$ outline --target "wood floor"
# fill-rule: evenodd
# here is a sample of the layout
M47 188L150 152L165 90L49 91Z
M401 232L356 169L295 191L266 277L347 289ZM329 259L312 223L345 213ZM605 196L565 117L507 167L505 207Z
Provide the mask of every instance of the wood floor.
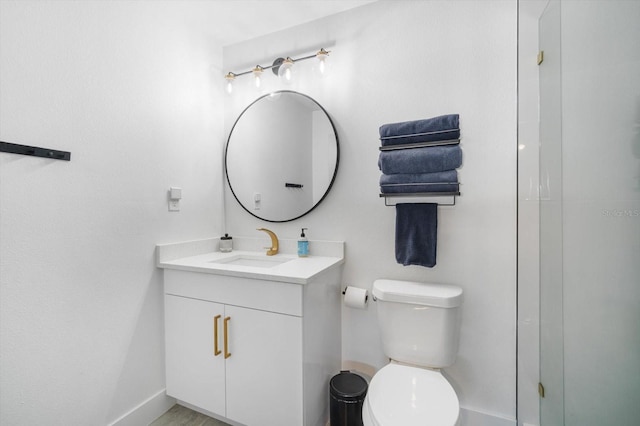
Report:
M152 422L149 426L229 426L228 424L176 404L159 418Z

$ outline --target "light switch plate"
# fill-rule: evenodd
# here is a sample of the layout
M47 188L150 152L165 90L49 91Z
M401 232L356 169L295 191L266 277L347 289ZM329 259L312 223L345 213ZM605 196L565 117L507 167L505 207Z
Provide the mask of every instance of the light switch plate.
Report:
M182 197L182 189L178 187L170 187L169 192L168 211L180 211L180 201Z
M182 189L177 187L170 187L170 191L169 198L172 200L180 200L182 197Z

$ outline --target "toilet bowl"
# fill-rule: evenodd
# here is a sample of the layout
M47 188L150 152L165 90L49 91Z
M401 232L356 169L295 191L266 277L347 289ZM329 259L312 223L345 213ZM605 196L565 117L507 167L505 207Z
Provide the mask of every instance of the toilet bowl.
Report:
M439 371L398 364L391 362L376 373L371 382L363 406L363 426L453 426L457 424L459 413L459 401L453 388Z
M457 354L460 319L460 307L462 299L462 289L455 286L388 280L375 280L372 293L377 303L379 325L384 351L391 361L372 377L362 409L363 426L457 426L459 417L459 401L454 389L442 374L439 369L452 365Z

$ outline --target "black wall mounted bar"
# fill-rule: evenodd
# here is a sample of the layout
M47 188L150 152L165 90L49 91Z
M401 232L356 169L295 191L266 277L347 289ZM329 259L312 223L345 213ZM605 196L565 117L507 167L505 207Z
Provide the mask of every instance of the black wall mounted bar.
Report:
M0 141L0 152L4 152L17 154L47 158L68 161L70 161L71 152L62 151L46 148L36 147Z

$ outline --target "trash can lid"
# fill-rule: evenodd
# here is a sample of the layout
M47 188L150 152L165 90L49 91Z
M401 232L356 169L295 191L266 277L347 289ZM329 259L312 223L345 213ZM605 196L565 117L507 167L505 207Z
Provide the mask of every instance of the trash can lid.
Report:
M364 400L368 386L366 380L357 374L346 371L342 371L333 377L330 382L330 394L344 400L351 400L353 401Z

